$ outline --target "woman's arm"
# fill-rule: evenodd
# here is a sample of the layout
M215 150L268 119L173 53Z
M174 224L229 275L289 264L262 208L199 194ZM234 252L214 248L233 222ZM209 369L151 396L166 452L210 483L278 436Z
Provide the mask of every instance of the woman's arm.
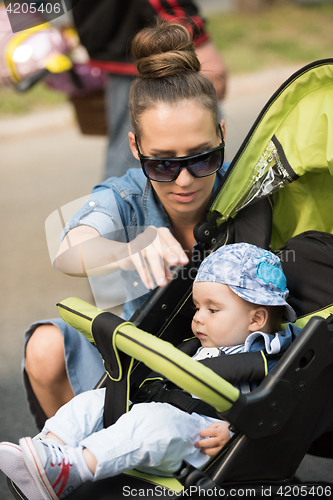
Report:
M107 239L101 236L97 230L89 226L82 225L69 231L62 241L53 267L64 273L74 276L99 276L111 273L119 269L130 270L136 269L145 286L149 289L155 288L153 278L158 286L164 286L173 278L168 266L188 263L188 257L178 242L167 228L158 228L151 226L129 243L123 243Z
M218 100L221 100L225 97L227 85L227 70L226 65L223 59L215 46L212 42L208 42L196 48L196 53L199 60L201 64L201 71L213 82L217 95Z

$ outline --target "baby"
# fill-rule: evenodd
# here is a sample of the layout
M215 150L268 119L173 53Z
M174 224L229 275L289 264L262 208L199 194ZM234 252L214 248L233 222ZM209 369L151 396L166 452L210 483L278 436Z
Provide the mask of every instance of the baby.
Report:
M46 422L41 434L33 438L22 438L18 446L11 443L0 443L0 468L16 484L29 500L63 499L84 482L107 478L135 468L146 473L169 476L180 467L182 459L197 467L203 467L209 459L209 455L217 453L230 438L228 423L216 417L194 413L188 413L168 403L158 402L136 403L110 427L103 429L103 416L105 389L99 389L81 394L75 397ZM245 243L223 246L206 258L200 266L193 287L193 300L196 310L192 323L193 334L200 340L201 346L192 358L199 360L208 357L258 350L273 354L283 351L291 344L293 325L288 325L286 332L280 330L282 317L292 322L296 319L295 313L286 301L288 293L285 277L278 258L270 252Z

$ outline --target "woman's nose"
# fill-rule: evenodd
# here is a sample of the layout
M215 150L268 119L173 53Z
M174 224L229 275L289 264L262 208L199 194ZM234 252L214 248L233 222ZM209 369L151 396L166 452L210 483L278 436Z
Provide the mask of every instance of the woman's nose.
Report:
M182 167L180 172L175 182L178 186L184 187L188 186L192 184L195 178L192 176L186 167Z

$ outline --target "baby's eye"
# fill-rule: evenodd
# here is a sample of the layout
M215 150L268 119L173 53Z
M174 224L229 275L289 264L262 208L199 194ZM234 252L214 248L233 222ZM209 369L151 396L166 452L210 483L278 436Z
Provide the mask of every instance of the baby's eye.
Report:
M210 312L213 314L219 311L216 309L214 309L210 308L209 311Z

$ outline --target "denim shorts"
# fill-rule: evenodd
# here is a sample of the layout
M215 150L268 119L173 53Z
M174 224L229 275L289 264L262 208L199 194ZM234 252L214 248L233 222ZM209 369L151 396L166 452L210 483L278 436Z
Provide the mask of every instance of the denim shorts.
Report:
M48 324L58 327L64 339L64 345L66 369L69 381L73 391L74 395L93 389L105 373L103 362L98 350L80 333L60 318L55 318L36 322L29 326L24 336L24 358L22 364L22 368L26 395L30 410L35 419L38 428L42 427L46 418L32 390L29 380L25 371L25 353L27 343L37 327Z

